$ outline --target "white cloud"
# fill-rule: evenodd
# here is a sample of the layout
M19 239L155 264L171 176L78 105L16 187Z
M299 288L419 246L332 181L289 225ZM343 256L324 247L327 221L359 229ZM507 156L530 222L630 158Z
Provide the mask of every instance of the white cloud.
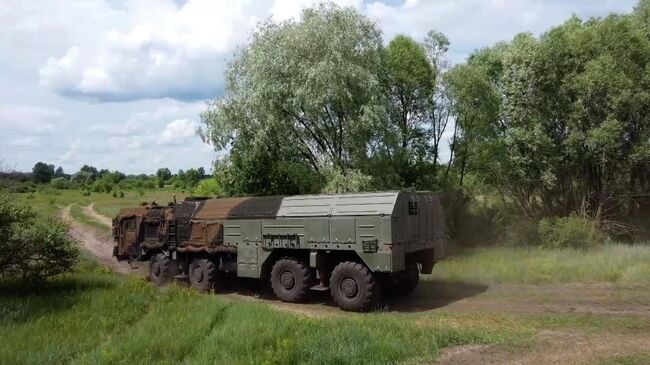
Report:
M102 101L170 97L180 99L198 99L212 97L222 91L224 66L235 46L245 40L248 32L259 19L254 1L202 0L190 0L179 9L172 0L162 1L140 1L127 3L125 11L132 14L133 23L129 27L107 29L100 40L86 44L70 46L62 57L50 57L39 72L41 84L60 94L75 97L85 97Z
M57 110L31 105L5 105L0 107L0 128L14 129L36 133L50 132L54 130L55 126L61 122L61 112Z
M176 145L186 143L191 138L198 138L197 134L198 122L188 119L179 119L168 123L165 129L160 136L157 143L164 145Z
M156 1L148 0L125 3L124 11L130 14L131 23L127 27L106 29L100 39L70 46L61 57L51 56L39 70L40 84L61 95L103 101L119 101L168 97L184 100L194 100L214 97L223 91L223 74L227 61L236 47L244 43L250 32L259 21L270 16L277 20L283 20L297 16L304 7L316 4L320 0L276 0L272 2L217 0L189 0L179 8L173 0ZM340 5L361 7L362 0L336 0Z

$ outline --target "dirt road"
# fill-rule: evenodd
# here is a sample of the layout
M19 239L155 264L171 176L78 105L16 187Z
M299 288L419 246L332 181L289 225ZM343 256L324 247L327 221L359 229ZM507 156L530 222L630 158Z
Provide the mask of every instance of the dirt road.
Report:
M72 237L81 244L84 249L95 257L99 263L114 270L119 273L129 274L135 271L126 263L118 263L112 256L113 244L109 237L104 236L98 231L80 223L74 220L71 215L71 206L67 206L62 210L61 215L64 221L68 222L70 226L69 232Z
M91 204L85 207L83 207L83 213L88 216L92 219L108 227L112 227L112 220L111 218L97 212L94 208L94 203L91 203Z

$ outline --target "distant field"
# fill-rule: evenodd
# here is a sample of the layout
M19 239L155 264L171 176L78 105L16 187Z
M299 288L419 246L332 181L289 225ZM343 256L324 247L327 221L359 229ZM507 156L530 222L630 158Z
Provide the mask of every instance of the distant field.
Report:
M19 199L33 206L45 215L54 215L63 207L72 204L76 204L85 206L93 202L97 211L107 216L112 217L116 215L120 208L128 206L138 205L143 202L149 202L154 201L159 204L164 205L173 200L174 194L178 200L183 200L188 194L165 188L166 189L145 190L143 195L133 191L125 192L124 198L113 197L111 193L92 193L88 196L84 196L80 190L61 190L49 189L33 193L18 194Z

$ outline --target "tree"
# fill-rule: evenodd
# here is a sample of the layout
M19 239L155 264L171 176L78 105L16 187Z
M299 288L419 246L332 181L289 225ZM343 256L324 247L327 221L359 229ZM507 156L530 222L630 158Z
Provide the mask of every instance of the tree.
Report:
M529 34L518 35L513 41L482 50L471 56L467 64L457 66L450 75L455 113L459 130L458 147L454 149L465 165L530 217L567 215L575 211L592 214L601 224L625 215L639 205L641 197L649 192L648 173L650 125L647 111L650 106L650 75L650 40L638 13L631 15L616 15L584 22L575 17L537 38ZM462 158L466 149L471 154Z
M342 9L330 3L305 10L298 21L288 21L277 24L266 22L259 25L252 37L251 44L236 54L227 71L226 97L211 102L208 109L201 117L204 127L203 136L210 140L217 150L231 147L238 150L237 144L259 145L272 133L283 130L285 139L280 143L292 146L303 161L307 162L313 170L319 171L325 166L334 166L344 171L367 160L368 145L373 127L380 119L383 109L380 75L383 51L381 34L374 24L353 9Z
M402 186L423 188L426 184L421 180L424 174L422 170L429 169L428 161L430 149L429 144L431 137L431 101L434 90L435 80L435 73L427 58L424 48L408 36L398 35L389 44L386 50L386 71L389 105L389 124L385 130L387 135L383 137L383 142L394 169L400 177Z
M428 33L423 43L423 48L436 76L434 82L430 103L430 130L432 149L432 175L437 179L437 168L439 160L442 137L447 129L451 118L451 103L448 92L445 87L444 77L443 76L449 68L449 62L447 58L447 54L450 44L449 39L439 31L431 30Z
M63 168L60 165L55 171L54 176L58 178L59 177L64 177L65 175Z
M164 181L168 181L172 176L172 175L171 171L167 168L159 168L156 173L156 175L160 180Z
M54 176L54 166L41 162L37 162L34 166L32 170L33 178L35 182L40 183L49 183Z
M99 173L98 171L95 167L87 165L83 165L83 167L78 171L81 173L92 181L93 181L98 177Z
M35 280L42 279L71 270L77 261L78 255L78 246L69 237L66 225L54 219L44 219L38 218L35 212L29 207L16 204L14 199L0 190L0 237L0 278L15 278L27 280Z

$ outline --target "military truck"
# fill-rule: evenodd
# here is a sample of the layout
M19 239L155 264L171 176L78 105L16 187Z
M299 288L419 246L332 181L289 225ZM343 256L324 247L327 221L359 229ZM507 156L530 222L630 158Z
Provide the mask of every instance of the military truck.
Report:
M114 255L118 260L149 261L149 279L158 286L175 279L190 281L191 286L203 292L217 289L231 276L269 280L274 293L281 301L298 302L305 301L312 290L330 291L332 298L341 309L352 311L365 311L371 309L380 296L382 285L386 291L401 294L409 293L418 285L419 273L431 274L434 264L444 257L445 234L439 197L431 193L378 192L348 194L252 197L216 199L188 198L184 201L163 206L154 203L121 210L113 221Z

